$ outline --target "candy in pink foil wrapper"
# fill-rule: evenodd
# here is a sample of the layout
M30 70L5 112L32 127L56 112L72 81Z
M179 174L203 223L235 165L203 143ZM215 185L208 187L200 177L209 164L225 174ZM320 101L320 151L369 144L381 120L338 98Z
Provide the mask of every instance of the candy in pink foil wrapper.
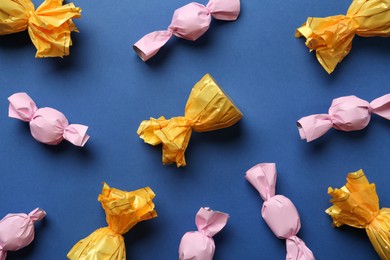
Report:
M361 130L367 126L371 118L371 113L376 114L386 119L390 120L390 94L387 94L374 100L370 103L355 96L346 96L334 99L330 108L328 114L317 114L304 117L298 120L297 125L301 139L306 139L308 143L320 137L333 127L338 130L349 131Z
M264 201L262 209L262 217L276 236L280 239L286 239L286 246L287 252L286 259L291 260L313 260L315 258L312 252L301 239L296 236L299 231L301 226L300 222L300 218L297 210L293 203L286 197L282 195L275 195L276 177L276 165L273 163L263 163L255 166L248 170L245 177L260 194Z
M205 6L201 4L193 2L186 5L176 10L175 11L170 25L167 30L153 32L146 35L132 46L135 51L143 61L146 61L155 55L159 50L173 35L188 40L195 41L207 31L210 25L212 15L215 19L229 21L236 20L240 12L240 0L210 0L208 4Z
M55 109L46 107L38 109L34 101L25 93L16 93L8 98L9 102L9 117L22 120L22 121L29 122L32 136L39 142L51 145L57 145L64 139L77 146L84 146L90 137L86 134L88 127L80 124L69 124L67 119L62 113Z
M229 215L225 213L212 210L208 208L201 208L196 215L196 225L199 231L194 231L185 233L181 240L179 248L179 260L212 260L215 250L215 245L214 241L213 236L222 230L226 224L229 217Z
M34 237L34 223L44 218L46 214L42 209L36 208L35 210L31 211L28 215L23 213L13 214L9 214L4 217L0 222L0 260L5 260L7 255L7 251L15 251L27 246L33 241Z

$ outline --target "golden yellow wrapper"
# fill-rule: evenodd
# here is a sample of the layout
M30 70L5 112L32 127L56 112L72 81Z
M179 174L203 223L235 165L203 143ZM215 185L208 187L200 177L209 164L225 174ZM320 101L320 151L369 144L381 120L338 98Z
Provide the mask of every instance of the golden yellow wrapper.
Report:
M152 200L155 196L154 192L148 187L129 192L109 187L105 182L102 191L97 200L100 201L106 213L106 219L108 227L101 228L95 231L87 237L81 240L71 249L67 255L68 259L103 260L113 259L120 260L126 259L126 253L124 240L122 235L128 231L139 222L157 217L157 213L154 209L154 204Z
M370 184L362 170L348 174L347 180L347 184L340 189L332 189L331 186L328 190L328 194L334 198L329 201L333 203L333 205L325 211L332 217L334 225L338 227L344 224L358 228L365 228L365 229L370 240L376 251L382 259L390 260L390 208L385 208L379 209L379 200L374 183Z
M177 167L186 165L184 154L189 142L192 131L203 132L226 128L238 122L243 116L240 110L236 107L232 101L223 91L209 74L206 74L193 88L187 102L185 110L185 116L172 118L168 120L163 117L157 119L153 118L142 121L136 133L148 144L155 145L162 143L163 147L162 160L164 164L176 163Z
M333 72L338 63L349 53L352 46L352 40L356 34L363 37L381 36L386 37L390 36L390 0L354 0L348 10L347 15L340 15L323 18L319 18L309 17L304 25L296 30L296 37L304 36L306 39L306 45L311 51L315 50L317 58L323 67L329 74Z
M63 0L45 0L36 10L31 0L0 0L0 35L16 33L27 29L31 39L37 50L35 57L39 58L48 57L61 57L69 55L69 48L72 44L71 37L71 32L74 31L78 32L76 27L71 19L80 17L81 9L72 3L62 5Z

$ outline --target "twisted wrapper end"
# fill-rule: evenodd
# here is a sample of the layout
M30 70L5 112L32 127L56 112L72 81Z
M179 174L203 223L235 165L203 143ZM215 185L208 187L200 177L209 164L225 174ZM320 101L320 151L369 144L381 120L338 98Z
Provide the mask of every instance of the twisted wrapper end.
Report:
M12 95L8 98L9 102L9 117L21 120L25 122L30 122L32 119L35 113L38 109L35 103L27 93L22 92L20 93L16 93Z
M330 119L329 115L325 114L315 114L317 115L313 115L307 116L302 118L297 121L297 125L301 139L304 140L305 138L307 142L310 142L322 136L323 135L333 127L333 123Z
M276 181L277 177L276 168L276 163L262 163L254 166L246 172L246 176L245 177L260 194L263 200L266 201L270 199L271 197L275 196Z
M352 45L352 41L355 35L358 26L352 18L342 15L332 16L324 18L319 18L309 17L306 22L306 23L296 30L295 36L299 38L303 36L306 40L305 44L311 51L315 50L317 59L326 71L330 74L334 71L335 67L347 56L351 49Z
M152 118L149 120L142 121L137 131L139 137L149 144L154 146L162 143L163 146L162 151L162 160L164 164L176 163L177 167L184 166L186 165L185 157L184 154L189 142L192 133L191 122L184 117L177 117L167 120L163 117L156 119Z
M86 134L88 127L83 125L77 124L70 124L70 125L66 127L63 134L63 138L73 144L80 147L83 147L88 140L89 140L90 136Z
M41 220L46 216L46 212L43 210L39 208L37 208L35 209L28 214L29 217L34 223Z
M168 30L164 31L156 31L148 34L143 37L132 46L134 50L137 54L144 62L148 60L154 56L159 51L161 47L165 45L172 36L172 32Z
M372 113L376 114L386 119L390 120L390 94L387 94L374 100L370 103L371 109L372 109Z
M202 206L196 215L196 225L198 229L198 231L209 237L213 237L215 235L223 229L227 223L229 216L228 214L222 212L214 211L209 208L203 208Z
M306 246L305 242L296 236L292 236L286 239L286 247L287 251L286 260L314 260L315 258L311 250Z
M214 18L220 20L233 21L237 19L239 15L240 11L240 0L228 0L230 1L222 0L210 0L206 7L210 12Z

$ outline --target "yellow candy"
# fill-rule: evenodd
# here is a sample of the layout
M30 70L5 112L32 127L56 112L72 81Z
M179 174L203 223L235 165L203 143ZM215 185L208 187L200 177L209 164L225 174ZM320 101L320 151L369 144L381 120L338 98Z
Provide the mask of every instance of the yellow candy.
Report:
M306 39L306 45L311 51L315 50L318 61L329 74L333 72L338 63L342 61L345 56L350 52L352 45L352 40L356 34L363 37L368 37L377 36L386 37L390 36L390 0L354 0L351 5L346 15L340 15L323 18L319 18L309 17L304 25L296 30L296 37L304 36Z
M334 198L330 200L334 205L327 209L326 213L332 217L334 225L338 227L345 224L353 227L365 229L370 240L376 251L382 259L390 260L390 208L385 208L379 209L379 199L375 188L375 184L369 183L363 171L359 169L359 171L348 174L347 180L347 184L340 189L335 189L329 188L327 193Z
M69 55L69 48L72 44L71 35L72 30L78 32L76 27L71 19L80 17L81 9L72 3L62 5L63 0L46 0L35 10L33 3L29 0L0 0L0 35L16 33L27 29L31 39L37 50L35 57L39 58L46 57L61 57Z
M184 154L189 142L191 136L192 130L199 132L211 131L228 127L239 121L243 116L241 112L217 84L209 74L206 74L193 88L187 102L185 110L185 116L172 118L168 120L163 117L157 119L153 118L149 120L142 121L138 129L137 133L147 144L156 145L162 143L163 147L163 151L162 160L164 164L176 163L177 167L186 165Z
M139 222L157 217L157 213L154 209L154 204L152 200L155 196L154 192L148 187L129 192L109 187L105 182L102 191L97 200L100 201L106 213L106 219L108 227L101 228L95 231L87 237L81 240L71 249L67 255L68 259L98 260L107 260L111 259L122 260L126 259L126 253L124 240L122 235L127 232Z

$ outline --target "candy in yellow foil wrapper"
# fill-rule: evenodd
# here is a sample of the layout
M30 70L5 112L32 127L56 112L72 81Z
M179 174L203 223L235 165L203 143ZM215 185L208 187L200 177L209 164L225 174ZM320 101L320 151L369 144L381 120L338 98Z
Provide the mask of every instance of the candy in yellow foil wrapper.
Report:
M370 184L362 170L355 172L349 173L347 179L347 184L340 189L328 188L328 194L333 197L330 201L334 204L325 211L332 217L334 225L338 227L345 224L353 227L365 229L370 240L376 251L382 259L390 260L390 208L379 208L379 200L374 183Z
M63 0L45 0L36 10L31 0L0 0L0 35L10 34L28 30L31 39L37 50L35 57L39 58L48 57L61 57L69 55L69 48L72 44L71 35L72 30L78 32L72 20L81 16L81 9L72 3L62 5Z
M79 241L70 251L67 255L68 259L98 260L107 260L111 259L122 260L126 259L126 253L124 239L122 235L127 232L139 222L157 217L157 213L154 209L154 204L152 200L155 196L154 192L148 187L129 192L109 187L105 182L101 193L97 198L101 202L102 206L106 213L106 220L109 226L98 229L87 237Z
M162 143L162 149L163 151L162 160L164 164L176 163L177 167L186 165L184 154L189 142L191 136L192 130L199 132L205 132L225 128L231 126L240 120L243 116L241 112L235 105L232 100L228 97L209 74L206 74L193 88L187 102L185 110L185 115L180 117L174 117L167 120L162 115L159 119L152 118L142 121L138 129L137 133L147 144L156 145Z
M317 58L323 67L329 74L333 72L338 63L342 61L345 56L350 52L352 45L352 40L356 34L363 37L368 37L377 36L386 37L390 36L390 0L354 0L350 6L346 15L339 15L322 18L309 17L304 25L296 30L296 37L304 36L306 39L306 45L311 51L315 50Z

